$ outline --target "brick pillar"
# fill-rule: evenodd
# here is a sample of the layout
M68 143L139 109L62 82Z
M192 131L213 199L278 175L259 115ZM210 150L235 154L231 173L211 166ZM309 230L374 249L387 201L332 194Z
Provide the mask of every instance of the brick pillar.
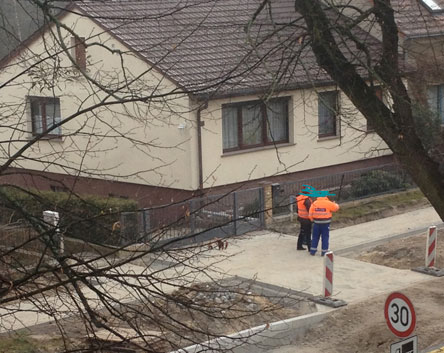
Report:
M263 183L264 197L264 203L263 207L264 213L264 219L265 227L266 227L271 224L273 218L273 214L272 210L273 206L272 184L270 183Z

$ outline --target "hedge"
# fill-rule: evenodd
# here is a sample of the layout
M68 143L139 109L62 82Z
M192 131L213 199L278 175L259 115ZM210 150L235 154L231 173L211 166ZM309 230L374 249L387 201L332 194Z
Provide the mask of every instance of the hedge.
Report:
M129 212L137 210L137 204L134 200L115 198L110 197L106 198L91 195L85 196L80 196L65 192L40 191L30 190L24 190L8 186L0 186L0 206L1 210L0 220L2 224L6 224L21 221L29 224L33 217L41 219L44 210L59 211L60 219L60 229L66 235L84 240L92 243L101 244L118 245L120 236L119 232L112 232L112 225L120 219L120 212Z
M374 170L362 175L359 179L352 181L350 190L351 194L354 198L359 197L363 197L384 192L389 191L404 189L410 185L400 176L386 171L380 170Z

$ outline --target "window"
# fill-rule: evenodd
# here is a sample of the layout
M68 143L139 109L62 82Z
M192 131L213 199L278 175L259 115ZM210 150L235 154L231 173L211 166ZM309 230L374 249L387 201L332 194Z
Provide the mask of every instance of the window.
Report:
M79 37L72 37L71 40L71 45L73 49L73 53L72 54L75 61L79 69L84 70L86 69L86 51L85 38Z
M429 107L433 112L437 113L437 114L443 124L444 122L444 85L432 85L434 86L429 86L427 89L427 95Z
M260 101L246 102L235 104L224 105L222 108L222 117L223 151L226 152L237 150L289 142L288 113L288 98L279 98L270 100L266 103Z
M60 105L60 101L58 98L38 97L29 97L31 109L32 131L33 135L38 134L45 132L55 124L60 123L61 119ZM61 128L60 126L52 130L48 134L48 136L61 136Z
M378 86L377 85L374 89L376 95L382 102L383 100L383 92L382 87ZM368 120L366 120L366 131L369 132L373 132L374 130L374 128Z
M319 126L318 131L318 137L337 136L337 118L339 109L338 100L338 91L330 91L328 92L322 92L318 94L318 122Z

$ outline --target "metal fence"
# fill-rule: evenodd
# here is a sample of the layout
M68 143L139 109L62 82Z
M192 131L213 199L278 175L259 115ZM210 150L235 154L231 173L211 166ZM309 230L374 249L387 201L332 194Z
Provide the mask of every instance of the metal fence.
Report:
M264 228L265 224L265 204L263 188L254 188L221 195L213 195L153 208L121 213L120 220L120 232L110 232L109 236L101 240L103 244L118 245L124 245L134 243L164 244L170 242L175 246L201 242L215 238L223 238L236 235L240 235L253 230ZM319 177L272 185L272 198L273 216L289 213L291 204L290 197L298 194L302 189L303 185L309 185L319 190L328 190L335 195L332 199L343 201L354 200L383 193L409 188L414 186L407 174L399 166L391 164L375 168L367 168ZM5 248L25 243L24 250L43 252L44 243L31 228L23 227L4 226L0 228L0 237Z
M350 201L385 193L400 190L404 190L415 186L408 175L399 165L387 164L379 167L367 168L350 171L313 178L277 184L272 184L273 210L273 215L290 213L291 196L297 195L302 189L304 185L309 185L313 187L317 190L328 190L333 194L332 199L342 201Z
M121 214L121 235L122 245L136 242L159 243L164 244L170 242L175 246L201 242L215 238L224 238L230 236L243 234L250 231L263 228L264 222L263 203L263 188L243 190L221 195L214 195L149 209L145 209L135 212L126 212Z
M121 244L127 244L136 242L163 243L172 242L175 246L201 242L214 238L221 238L241 234L264 227L264 194L263 187L232 192L228 194L208 196L177 203L149 209L144 209L136 212L122 213L121 218ZM399 166L392 164L372 168L367 168L313 178L281 183L272 185L272 195L273 215L290 213L291 197L298 194L302 189L304 185L309 185L319 190L327 190L336 195L332 199L342 201L354 200L383 193L405 189L414 186L407 174Z
M37 253L42 253L46 248L45 244L37 232L29 226L19 224L17 225L4 225L0 226L0 230L1 248L5 251L15 248L22 250L33 251ZM4 253L0 252L0 256Z

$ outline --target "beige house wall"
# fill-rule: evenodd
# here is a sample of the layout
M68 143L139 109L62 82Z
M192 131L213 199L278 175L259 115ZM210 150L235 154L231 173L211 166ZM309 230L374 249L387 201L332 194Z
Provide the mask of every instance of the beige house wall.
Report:
M254 149L223 153L222 126L222 117L221 110L222 104L253 100L259 97L249 96L233 99L223 99L210 102L207 110L202 112L202 118L205 124L202 132L203 156L203 175L205 188L295 172L340 164L391 154L380 138L374 133L366 133L366 122L343 93L340 94L341 116L340 130L337 137L318 139L318 105L317 92L312 89L301 90L281 93L281 97L290 97L289 120L289 132L290 142L276 147L270 146ZM323 90L335 90L331 87Z
M17 167L135 183L178 188L189 190L196 189L198 185L197 146L197 131L195 121L195 113L191 108L188 96L170 94L178 87L116 40L107 34L94 22L84 17L71 14L64 17L62 22L82 37L86 38L88 63L87 72L96 85L82 77L73 66L67 55L63 53L55 56L56 60L49 59L27 71L2 89L2 102L0 109L2 124L9 127L0 129L0 137L3 149L0 154L1 164L32 139L30 106L27 102L26 96L59 97L63 120L75 113L96 105L103 101L114 101L98 85L113 87L123 84L125 79L131 80L137 78L130 86L137 94L150 95L166 95L166 98L149 99L147 104L139 102L98 107L73 118L62 126L62 139L42 140L24 153L24 157L17 160L12 166ZM30 43L28 49L10 61L0 74L0 82L6 82L41 59L61 49L54 43L54 33L47 31L43 40L39 38ZM66 46L70 46L72 35L62 29L61 35ZM120 96L131 94L129 90Z
M103 87L114 87L123 83L125 79L137 78L131 86L137 93L167 95L165 99L149 100L149 104L139 102L98 107L74 117L63 125L63 138L39 141L11 166L16 167L134 183L193 190L199 188L199 171L196 108L187 95L169 94L177 89L176 84L150 66L117 40L107 34L94 22L71 13L63 18L63 23L87 40L88 75ZM222 152L221 104L259 99L254 96L214 100L202 112L202 156L204 188L329 166L390 154L376 133L365 133L366 123L342 93L340 99L342 116L338 137L318 139L317 106L317 95L313 88L281 93L280 96L290 97L289 144L228 153ZM10 128L0 130L0 138L5 148L0 155L2 163L32 139L30 106L27 102L26 96L60 97L63 119L105 100L105 92L77 73L66 54L59 54L58 61L47 60L14 80L14 84L2 88L2 104L0 110L2 122ZM44 39L35 40L21 55L12 60L0 74L0 82L5 82L46 55L57 50L51 32L47 32ZM67 47L71 44L71 34L62 29L62 36Z

